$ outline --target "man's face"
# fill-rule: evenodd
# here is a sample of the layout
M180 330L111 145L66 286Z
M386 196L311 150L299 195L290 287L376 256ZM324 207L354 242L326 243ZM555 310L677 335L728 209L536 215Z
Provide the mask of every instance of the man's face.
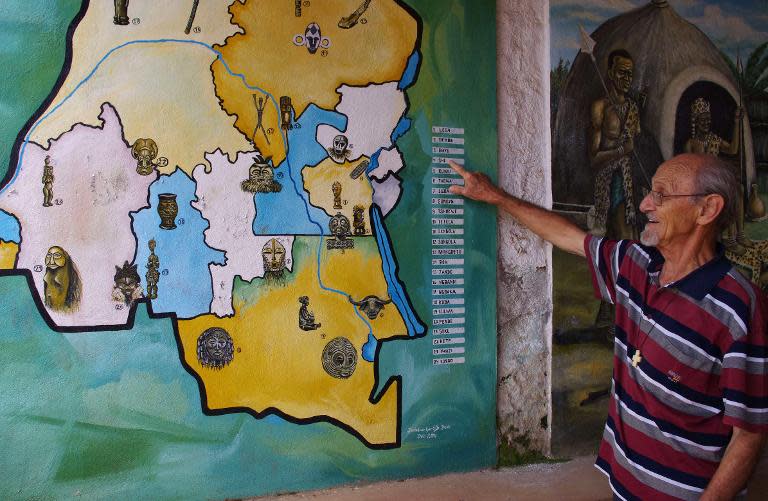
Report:
M699 210L700 201L695 197L675 197L663 198L661 206L656 206L650 193L641 201L640 210L647 216L649 220L641 234L640 239L644 245L655 246L662 250L669 247L684 244L695 228ZM665 195L678 195L695 193L695 169L678 161L668 161L661 165L654 176L652 182L652 190Z
M613 66L612 66L608 73L609 78L615 88L622 93L626 93L629 92L633 78L633 71L634 65L632 60L620 56L614 58Z

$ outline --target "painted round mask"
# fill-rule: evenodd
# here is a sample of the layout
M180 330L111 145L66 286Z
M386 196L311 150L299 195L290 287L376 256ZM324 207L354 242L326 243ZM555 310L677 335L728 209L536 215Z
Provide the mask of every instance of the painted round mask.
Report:
M357 354L355 348L349 340L343 337L336 337L327 343L322 353L322 366L326 373L335 378L344 379L351 377L355 370L357 362Z
M204 367L208 367L214 369L220 369L232 362L234 355L234 348L232 339L225 329L217 327L212 327L203 332L198 338L197 345L197 357L200 364Z

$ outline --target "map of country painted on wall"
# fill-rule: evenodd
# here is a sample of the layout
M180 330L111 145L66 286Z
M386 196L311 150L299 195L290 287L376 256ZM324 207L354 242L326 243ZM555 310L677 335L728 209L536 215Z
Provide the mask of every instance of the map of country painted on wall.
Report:
M27 276L41 315L59 332L131 329L138 304L145 303L154 317L172 317L182 365L198 380L204 413L248 412L258 418L274 413L296 423L326 421L337 424L374 449L400 444L400 377L378 382L377 357L383 342L422 336L425 330L412 308L398 274L394 248L386 229L385 218L396 217L402 188L398 171L406 168L396 142L410 127L406 89L415 82L420 63L421 22L416 13L399 1L252 2L209 1L185 3L183 8L156 8L149 0L86 2L70 28L71 50L56 88L19 136L12 153L12 166L0 191L0 269Z

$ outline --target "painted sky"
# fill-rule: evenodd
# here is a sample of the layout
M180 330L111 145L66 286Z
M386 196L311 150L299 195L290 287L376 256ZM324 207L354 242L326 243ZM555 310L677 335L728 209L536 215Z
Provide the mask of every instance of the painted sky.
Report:
M670 0L670 5L682 16L704 31L717 46L735 58L737 48L741 50L742 55L748 54L759 44L768 41L768 0ZM646 4L648 0L550 0L551 12L551 55L552 66L556 66L560 58L571 62L578 51L578 25L582 24L590 33L606 20L610 18Z

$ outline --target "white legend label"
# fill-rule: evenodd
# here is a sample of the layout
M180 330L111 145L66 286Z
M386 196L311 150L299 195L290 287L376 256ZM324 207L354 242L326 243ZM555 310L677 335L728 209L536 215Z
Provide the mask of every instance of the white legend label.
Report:
M462 297L463 298L436 298L432 300L432 305L435 306L460 305L464 305L466 300Z
M433 365L439 365L460 364L465 364L465 357L453 357L451 358L437 358L433 359Z
M464 354L466 348L462 347L446 347L442 348L437 348L433 349L433 356L449 355L460 354Z
M458 128L443 126L432 126L432 133L435 134L464 135L464 128Z
M432 256L459 256L464 254L464 248L432 248Z
M432 259L432 266L464 266L464 259Z
M432 276L447 276L464 275L464 268L432 268Z
M433 309L433 316L446 315L461 315L465 314L465 307L456 307L454 308L439 308Z
M432 143L441 144L451 144L464 145L464 137L454 137L436 136L432 136Z
M435 336L452 335L465 335L465 327L449 327L447 328L433 328L431 333Z
M436 155L464 155L465 151L463 148L439 147L432 147L432 153Z
M464 162L463 158L455 157L457 158L450 158L439 156L441 157L433 157L432 159L432 163L435 164L448 164L449 160L454 162L459 165L463 166Z
M464 205L464 198L436 197L432 199L432 205Z
M464 215L464 208L444 208L432 208L432 215L442 215L440 216L446 215L453 216L460 215Z
M462 228L432 228L432 235L464 235L464 229Z
M439 337L433 339L433 346L439 346L457 344L461 344L465 343L465 337Z

